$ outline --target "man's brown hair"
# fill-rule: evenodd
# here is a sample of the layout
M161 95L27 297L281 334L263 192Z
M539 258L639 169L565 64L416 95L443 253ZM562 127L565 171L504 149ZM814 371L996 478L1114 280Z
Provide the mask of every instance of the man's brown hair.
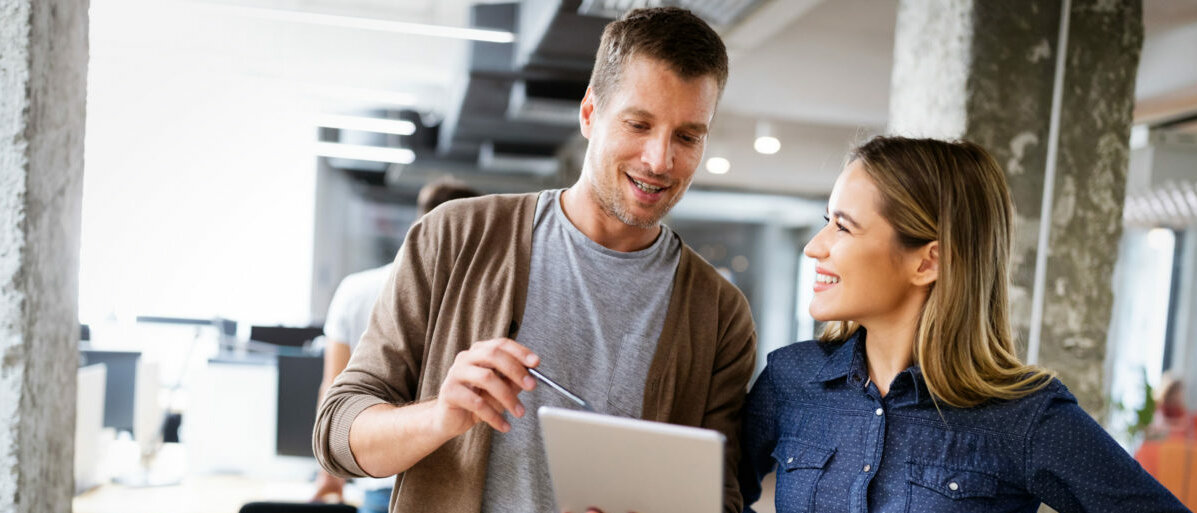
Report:
M721 95L728 76L728 59L725 45L717 33L704 21L688 10L676 7L633 9L619 19L607 25L603 33L589 84L599 106L604 104L608 93L618 87L624 65L634 56L648 57L665 63L671 71L686 80L709 76L715 79Z

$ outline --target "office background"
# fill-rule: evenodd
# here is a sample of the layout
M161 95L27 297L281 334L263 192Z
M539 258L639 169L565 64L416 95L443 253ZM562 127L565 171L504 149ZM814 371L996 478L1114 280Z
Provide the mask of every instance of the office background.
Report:
M230 510L205 501L189 484L237 490L240 498L305 499L314 465L298 437L316 405L312 385L321 348L318 330L340 278L391 260L415 214L415 194L428 180L451 175L489 194L568 186L576 179L584 146L577 129L577 109L602 26L627 2L534 0L489 3L464 0L350 1L94 0L86 7L87 67L77 314L87 332L76 353L81 368L102 361L107 373L79 373L75 463L76 511L106 511L133 490L156 511ZM813 268L800 251L822 211L847 149L891 126L895 66L901 11L914 3L891 0L731 0L670 2L698 10L722 33L731 52L731 73L694 186L666 222L749 296L763 353L812 335L817 327L806 313ZM1197 215L1197 71L1197 0L1143 0L1143 42L1134 79L1134 127L1127 145L1129 163L1115 268L1105 281L1114 292L1111 313L1093 352L1100 361L1092 413L1132 451L1146 384L1158 385L1165 370L1194 377L1197 357L1192 348L1197 240L1189 229ZM1014 154L1043 146L1037 141L999 150ZM1197 379L1189 379L1187 397L1197 398ZM1045 8L1060 10L1060 2L1037 2Z

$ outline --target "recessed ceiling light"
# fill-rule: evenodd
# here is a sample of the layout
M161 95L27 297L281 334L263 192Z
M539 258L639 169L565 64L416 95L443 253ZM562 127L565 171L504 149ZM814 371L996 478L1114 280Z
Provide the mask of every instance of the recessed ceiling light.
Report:
M779 139L774 136L772 124L766 121L758 121L756 125L756 137L753 147L759 153L768 155L777 153L780 149L781 145Z
M758 137L754 142L753 148L759 153L769 155L777 153L780 149L781 145L780 141L776 137L768 136L763 137Z
M712 157L707 160L706 165L707 171L713 174L726 174L730 169L731 164L728 159L721 157Z

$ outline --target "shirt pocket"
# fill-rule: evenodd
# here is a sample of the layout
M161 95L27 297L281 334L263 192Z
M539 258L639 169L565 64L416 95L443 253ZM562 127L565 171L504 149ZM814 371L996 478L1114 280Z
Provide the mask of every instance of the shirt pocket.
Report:
M977 505L989 501L998 495L998 479L994 476L986 473L934 464L926 464L915 462L908 462L908 475L910 494L907 511L972 511L970 504Z
M824 473L829 462L835 453L835 449L791 438L784 438L779 440L772 454L777 464L776 481L776 501L777 511L803 513L814 511L814 500L817 483Z
M656 339L637 334L628 334L623 336L612 364L611 377L607 393L607 413L634 418L641 417L648 371L656 350Z

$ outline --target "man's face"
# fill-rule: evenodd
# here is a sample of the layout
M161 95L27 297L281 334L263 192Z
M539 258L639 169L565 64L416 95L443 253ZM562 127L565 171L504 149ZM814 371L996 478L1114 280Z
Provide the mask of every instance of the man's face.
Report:
M607 93L600 107L590 90L581 105L581 131L589 141L583 175L601 209L625 224L641 228L653 228L682 197L689 186L703 155L708 129L716 107L719 92L715 77L705 76L687 80L674 73L662 62L648 57L632 57L624 66L618 86Z

